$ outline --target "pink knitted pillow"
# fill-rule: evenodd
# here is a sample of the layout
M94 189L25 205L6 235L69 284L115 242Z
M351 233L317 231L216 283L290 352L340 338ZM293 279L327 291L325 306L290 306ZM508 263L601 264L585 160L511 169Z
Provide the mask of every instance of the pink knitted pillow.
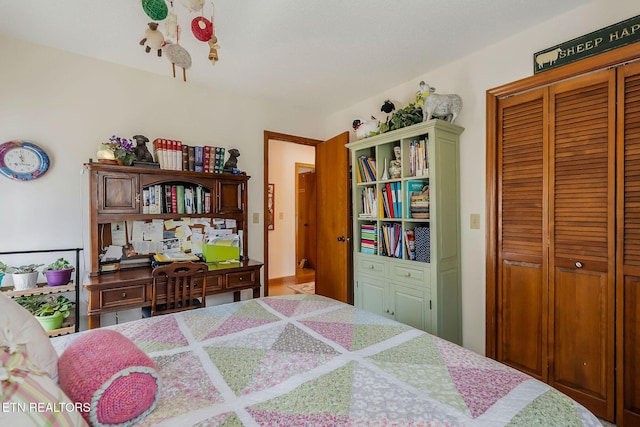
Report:
M83 334L69 345L58 361L60 386L73 402L90 403L91 410L82 414L93 426L127 426L141 420L153 411L159 396L161 380L151 359L131 341L120 333L107 329L99 329Z

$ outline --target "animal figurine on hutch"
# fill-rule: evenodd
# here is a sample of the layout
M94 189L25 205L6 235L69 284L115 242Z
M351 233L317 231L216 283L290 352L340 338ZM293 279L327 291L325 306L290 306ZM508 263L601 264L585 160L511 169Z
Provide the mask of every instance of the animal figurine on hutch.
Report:
M240 155L239 150L234 148L228 151L229 155L228 159L225 163L223 167L223 172L227 173L242 174L237 168L237 159Z
M374 116L370 116L372 121L366 121L361 119L357 119L353 120L352 124L352 128L355 130L357 138L360 139L376 135L380 133L379 126L380 128L380 123Z
M453 123L461 110L462 106L462 100L460 96L456 94L435 94L436 88L430 86L421 80L419 90L416 97L418 102L422 107L423 117L423 121L427 121L434 117L443 119Z
M153 157L148 148L146 144L150 141L146 136L142 135L136 135L132 137L136 142L136 146L134 148L134 153L136 157L134 164L136 166L140 166L159 167L159 164L154 161Z

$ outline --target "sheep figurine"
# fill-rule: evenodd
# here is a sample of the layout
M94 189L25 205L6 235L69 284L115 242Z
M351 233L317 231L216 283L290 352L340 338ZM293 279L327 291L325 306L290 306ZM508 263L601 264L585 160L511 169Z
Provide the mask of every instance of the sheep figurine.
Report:
M419 89L417 96L418 103L422 105L423 121L429 120L433 117L441 118L449 121L453 123L457 117L462 107L462 100L460 96L455 94L449 94L443 95L435 93L436 88L430 86L421 80Z
M173 44L170 40L166 40L164 48L167 59L172 63L173 75L174 79L176 77L176 73L175 69L176 65L183 69L183 80L186 81L186 69L190 68L192 64L191 56L188 51L181 46L177 44Z
M367 121L359 119L355 119L352 123L352 126L356 133L357 138L360 139L379 134L380 122L373 116L371 116L372 121Z
M145 52L149 53L151 49L157 50L157 54L159 57L162 56L162 49L164 42L164 37L162 33L158 30L158 23L154 22L148 22L148 28L144 31L144 37L139 43L140 45L145 46Z

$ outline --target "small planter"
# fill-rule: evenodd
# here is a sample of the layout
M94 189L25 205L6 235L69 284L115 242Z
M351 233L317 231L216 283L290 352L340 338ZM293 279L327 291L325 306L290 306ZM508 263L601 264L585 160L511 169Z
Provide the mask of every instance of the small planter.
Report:
M70 280L73 270L71 267L70 269L58 270L48 270L44 271L47 281L49 286L59 286L68 284Z
M63 314L57 311L55 314L47 316L34 316L41 324L45 331L49 331L61 328L64 318Z
M37 287L38 271L26 273L12 273L12 277L14 285L14 290L23 290L32 289Z

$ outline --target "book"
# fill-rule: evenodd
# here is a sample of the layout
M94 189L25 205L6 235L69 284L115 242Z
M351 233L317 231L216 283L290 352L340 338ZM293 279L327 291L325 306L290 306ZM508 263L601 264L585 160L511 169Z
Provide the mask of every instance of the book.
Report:
M172 186L169 184L165 184L164 187L164 209L163 213L173 213L172 206Z
M417 219L429 219L429 180L410 180L405 183L406 189L406 194L409 205L407 211L407 217Z
M189 146L188 149L188 170L190 171L194 171L195 169L195 147L193 146Z
M188 171L189 169L189 147L187 144L183 144L182 147L182 156L181 154L182 170L184 171Z
M204 171L203 166L203 161L204 151L202 146L195 146L194 149L194 171L198 172L202 172Z
M177 185L176 188L177 209L177 213L180 214L184 214L185 212L185 189L184 185Z
M430 228L427 226L420 226L414 228L415 251L416 255L416 261L426 262L430 262Z

